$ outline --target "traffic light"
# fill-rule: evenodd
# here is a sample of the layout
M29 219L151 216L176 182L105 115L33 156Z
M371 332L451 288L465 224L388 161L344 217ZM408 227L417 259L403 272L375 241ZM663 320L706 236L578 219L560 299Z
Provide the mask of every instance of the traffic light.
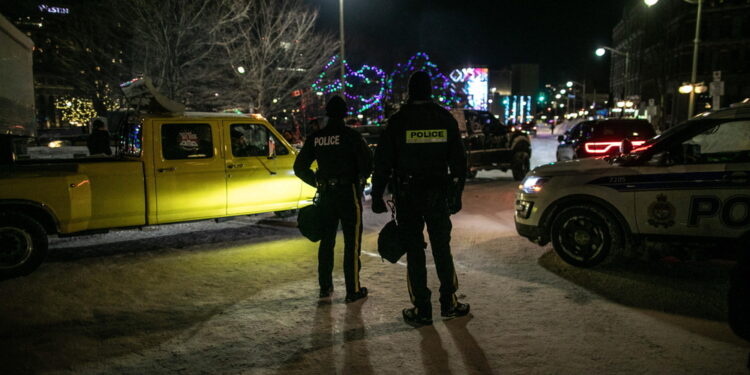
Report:
M541 103L545 102L546 99L544 94L539 94L537 101Z

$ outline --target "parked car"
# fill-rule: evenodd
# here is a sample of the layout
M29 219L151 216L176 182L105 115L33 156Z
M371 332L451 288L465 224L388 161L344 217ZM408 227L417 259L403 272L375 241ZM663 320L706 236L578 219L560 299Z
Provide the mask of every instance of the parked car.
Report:
M669 246L658 250L661 255L671 255L707 253L726 254L727 250L734 250L741 260L732 278L728 301L730 325L739 336L750 339L750 249L747 245L750 238L750 103L700 115L668 130L628 153L608 158L593 158L547 164L533 169L519 186L515 203L515 221L518 234L542 246L551 242L555 251L562 260L574 266L589 267L629 257L648 258L648 248L642 245L647 242L662 242ZM646 123L630 121L629 133L642 133ZM597 124L580 124L596 129Z
M557 161L577 159L596 156L617 155L621 144L624 139L629 139L633 147L637 147L656 135L653 127L648 121L637 119L608 119L604 120L593 120L580 122L569 129L562 135L558 136Z
M489 112L485 111L462 109L455 109L451 112L458 123L462 138L467 151L468 169L469 178L475 177L479 170L487 170L498 169L502 171L512 170L513 178L517 180L522 180L530 168L531 146L529 138L525 133L517 131L499 121L496 117Z

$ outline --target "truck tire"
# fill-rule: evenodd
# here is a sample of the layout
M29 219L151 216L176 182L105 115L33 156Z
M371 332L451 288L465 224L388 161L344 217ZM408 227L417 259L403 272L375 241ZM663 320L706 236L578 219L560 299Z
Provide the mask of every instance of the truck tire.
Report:
M750 261L747 256L735 268L732 275L731 283L728 295L728 314L730 326L735 334L744 339L750 341Z
M0 279L11 278L26 275L38 268L46 256L48 249L48 240L46 231L42 225L32 218L24 214L16 212L0 212Z
M554 250L565 262L574 266L586 268L596 266L603 263L610 263L617 258L625 242L623 232L615 218L605 210L597 206L589 205L574 205L564 209L553 219L550 229L550 234Z
M530 170L530 154L525 150L518 150L513 153L511 161L511 168L514 180L519 181L523 179Z

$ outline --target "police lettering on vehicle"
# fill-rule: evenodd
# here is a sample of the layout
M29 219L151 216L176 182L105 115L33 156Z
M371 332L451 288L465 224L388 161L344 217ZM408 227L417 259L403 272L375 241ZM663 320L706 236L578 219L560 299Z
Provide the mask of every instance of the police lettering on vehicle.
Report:
M728 227L733 228L740 228L750 225L750 196L744 195L735 195L723 201L716 196L706 195L699 195L697 196L692 196L690 202L690 209L688 217L688 226L693 227L697 227L702 219L706 219L714 217L718 215L722 223Z
M448 138L446 129L434 129L430 130L406 130L406 143L447 143Z
M314 137L314 146L318 147L319 146L335 146L340 145L340 135L334 135L330 136Z

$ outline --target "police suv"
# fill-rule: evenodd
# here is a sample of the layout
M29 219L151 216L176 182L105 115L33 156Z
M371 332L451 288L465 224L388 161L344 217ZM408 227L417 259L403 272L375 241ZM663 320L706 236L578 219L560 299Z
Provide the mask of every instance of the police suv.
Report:
M627 139L621 143L621 155L553 163L535 168L525 178L517 191L515 205L515 223L519 234L541 245L552 242L555 251L567 263L582 267L589 267L616 259L622 255L635 255L643 241L666 241L695 247L730 246L745 250L750 240L750 104L747 100L729 108L700 115L653 138L634 149Z

